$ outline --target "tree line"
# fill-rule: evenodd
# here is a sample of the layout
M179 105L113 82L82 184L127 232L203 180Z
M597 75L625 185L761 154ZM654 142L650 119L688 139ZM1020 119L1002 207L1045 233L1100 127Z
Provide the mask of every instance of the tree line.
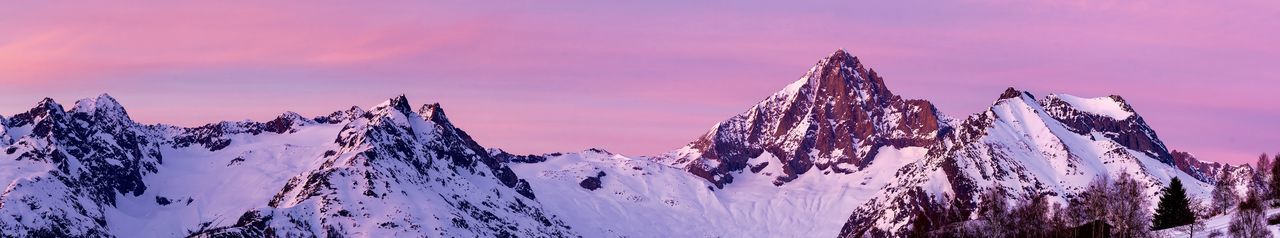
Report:
M1143 190L1148 185L1126 173L1120 173L1115 179L1097 177L1081 192L1068 198L1065 205L1049 201L1048 193L1017 198L998 186L980 192L974 200L952 198L945 194L940 198L931 197L914 211L914 218L909 224L907 237L1107 237L1133 238L1152 237L1160 230L1175 229L1190 236L1200 235L1240 237L1272 237L1267 225L1280 223L1280 217L1266 218L1265 207L1275 207L1280 198L1280 164L1280 154L1275 155L1275 162L1264 154L1258 160L1255 168L1244 176L1245 181L1238 181L1224 168L1220 170L1208 199L1203 199L1189 196L1182 181L1176 176L1162 189L1157 203L1153 205ZM1222 215L1231 216L1227 229L1206 230L1205 219ZM1245 183L1245 196L1240 196L1236 189L1239 182Z

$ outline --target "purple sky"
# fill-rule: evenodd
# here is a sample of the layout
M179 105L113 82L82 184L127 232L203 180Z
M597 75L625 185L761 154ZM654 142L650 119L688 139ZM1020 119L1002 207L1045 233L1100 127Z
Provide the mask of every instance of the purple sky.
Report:
M472 1L278 4L255 2L204 4L155 2L126 7L116 2L47 3L39 0L5 4L0 14L0 113L8 116L26 109L45 96L65 103L106 92L121 100L138 122L195 125L222 120L266 120L288 110L314 116L356 105L367 107L404 92L416 104L441 101L453 121L486 145L520 153L571 151L597 147L632 155L655 155L693 140L715 123L740 112L794 80L821 57L845 47L881 74L895 94L931 100L948 114L959 118L986 109L1005 87L1014 86L1040 95L1055 92L1084 96L1122 95L1142 114L1171 148L1189 151L1206 160L1233 162L1253 161L1259 153L1280 151L1280 1L1075 1L879 1L869 2L697 1L606 3L599 1L509 1L499 6L475 6Z

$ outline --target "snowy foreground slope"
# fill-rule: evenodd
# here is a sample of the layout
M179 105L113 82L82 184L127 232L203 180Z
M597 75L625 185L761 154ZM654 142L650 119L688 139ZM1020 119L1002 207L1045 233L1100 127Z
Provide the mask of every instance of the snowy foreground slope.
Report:
M1040 97L1011 88L1000 94L989 109L960 119L945 116L927 100L901 98L890 91L882 77L842 49L819 61L804 76L744 112L718 124L680 149L654 156L625 156L594 148L580 152L515 155L480 144L450 122L439 104L412 105L402 95L370 107L355 107L312 118L289 112L269 121L219 122L196 127L139 124L131 120L123 106L107 95L81 100L69 109L47 98L28 111L0 118L0 181L6 184L0 196L0 236L119 237L262 237L864 237L901 236L917 211L946 196L972 207L980 192L998 188L1019 197L1043 195L1060 204L1079 193L1093 178L1128 173L1147 185L1145 193L1153 196L1173 177L1181 178L1192 196L1204 197L1219 177L1244 182L1250 168L1200 161L1188 153L1169 150L1135 110L1119 96L1085 98L1056 93Z
M1206 237L1213 237L1210 235L1216 231L1221 233L1225 237L1229 236L1228 229L1230 222L1235 215L1234 211L1225 214L1216 216L1209 218L1204 221L1204 227L1196 231L1194 236L1190 236L1187 232L1183 230L1186 226L1182 226L1165 229L1155 232L1156 237L1191 237L1195 238ZM1273 208L1265 211L1265 217L1270 217L1280 213L1280 209ZM1267 228L1273 235L1280 234L1280 226L1269 225Z
M560 212L559 216L571 224L578 224L578 232L588 237L778 237L798 236L831 237L836 236L849 211L894 178L893 173L906 162L922 157L925 149L917 147L900 149L882 148L875 161L864 170L849 174L834 174L803 176L783 186L774 186L773 177L783 172L777 163L759 170L760 176L744 176L723 189L716 189L714 184L682 170L643 159L630 158L600 150L539 155L540 163L513 163L514 170L533 185L535 193L557 195L539 197L547 209ZM589 188L581 182L594 177L600 181L598 188Z

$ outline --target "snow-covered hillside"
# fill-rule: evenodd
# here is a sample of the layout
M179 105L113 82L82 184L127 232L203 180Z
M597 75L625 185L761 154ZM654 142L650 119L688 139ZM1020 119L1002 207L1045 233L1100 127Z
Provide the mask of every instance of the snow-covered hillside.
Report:
M776 158L756 158L773 163L753 172L740 170L734 183L721 189L714 188L714 184L683 170L641 158L632 158L599 150L541 155L546 162L512 164L513 169L522 177L529 180L536 194L554 194L539 197L546 208L576 227L578 232L587 237L788 237L798 236L832 237L837 234L845 216L858 204L862 203L880 187L895 179L894 172L903 164L923 157L926 149L918 147L899 149L883 147L873 162L863 170L848 174L840 173L814 174L800 177L782 186L775 186L773 177L783 172ZM599 180L599 186L586 186L591 180Z
M1029 93L1010 88L998 98L988 111L973 115L956 125L957 130L931 149L927 158L904 167L903 176L885 188L884 192L854 211L842 232L842 236L873 236L896 235L908 228L908 223L925 204L948 197L975 204L980 191L999 189L1021 199L1044 195L1049 196L1049 201L1062 204L1084 190L1095 177L1112 178L1127 172L1146 185L1144 193L1154 202L1161 188L1176 176L1187 183L1187 191L1194 196L1206 196L1212 187L1177 168L1164 159L1168 154L1153 133L1145 140L1154 144L1136 143L1132 140L1120 141L1113 138L1130 138L1135 135L1123 135L1114 131L1142 132L1147 130L1140 117L1131 114L1119 123L1112 121L1106 123L1137 126L1141 128L1115 127L1090 128L1091 123L1069 123L1081 113L1097 113L1104 120L1115 120L1111 115L1079 109L1052 106L1056 98L1076 98L1072 96L1051 95L1038 101ZM1087 101L1117 103L1123 102L1098 98Z
M1211 235L1216 233L1223 234L1217 237L1229 237L1228 228L1232 219L1236 214L1235 210L1231 212L1205 219L1203 223L1204 227L1196 230L1193 237L1184 230L1187 226L1182 226L1160 230L1155 232L1156 237L1178 237L1201 238L1216 237ZM1280 208L1270 208L1263 213L1267 218L1280 213ZM1280 226L1270 225L1267 228L1273 236L1280 236Z

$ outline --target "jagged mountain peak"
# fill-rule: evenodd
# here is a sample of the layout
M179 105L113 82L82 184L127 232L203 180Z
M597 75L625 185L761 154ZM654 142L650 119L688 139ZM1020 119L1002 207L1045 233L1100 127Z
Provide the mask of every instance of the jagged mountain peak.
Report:
M64 114L63 106L55 101L54 99L46 97L35 104L32 108L25 112L17 114L10 118L11 126L22 126L30 124L49 116L59 117Z
M422 105L419 109L417 113L424 117L424 119L428 121L432 121L438 123L447 123L448 120L445 114L444 110L439 103L431 103Z
M373 107L370 111L376 111L395 110L400 112L406 115L412 113L411 105L407 98L404 94L400 94L400 95L387 100Z
M317 116L312 120L319 123L334 124L339 123L348 122L364 115L366 112L362 107L352 105L349 109L345 110L336 111L325 116Z
M794 179L813 168L849 174L866 166L878 153L881 147L890 146L896 148L927 145L937 138L937 132L949 126L939 120L941 115L931 102L923 100L905 100L891 93L880 76L866 68L860 60L843 50L838 51L820 60L803 76L745 112L717 124L700 138L684 147L656 159L683 168L720 186L733 181L733 174L750 166L762 167L769 163L780 164L783 168L775 183L779 185Z
M108 94L104 93L94 98L88 98L77 100L75 106L72 110L73 112L88 113L93 114L91 113L99 112L117 114L127 117L127 114L123 106L114 98Z
M854 55L848 52L844 48L839 48L829 55L821 60L820 61L819 65L828 66L843 66L854 67L856 68L861 67L861 63L858 58Z
M869 69L855 56L842 49L838 49L827 57L820 59L804 76L777 94L808 94L812 97L829 94L833 96L852 96L860 100L877 99L891 99L893 95L889 92L882 79L874 71ZM810 93L800 92L806 90Z
M38 108L56 108L54 107L61 109L61 104L57 103L54 99L49 97L46 97L37 102L37 104L33 107Z
M1008 87L997 99L997 101L1004 99L1026 97L1035 98L1029 92L1025 91L1019 90L1013 87Z

